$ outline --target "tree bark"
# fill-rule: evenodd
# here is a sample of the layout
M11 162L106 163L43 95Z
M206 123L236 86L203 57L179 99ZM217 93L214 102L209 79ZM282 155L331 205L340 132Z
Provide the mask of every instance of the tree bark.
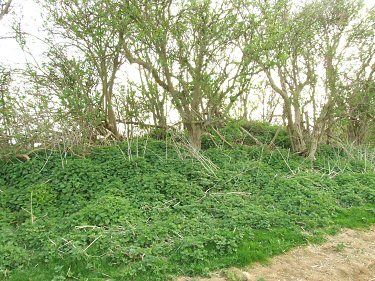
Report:
M287 119L287 128L291 141L292 146L292 150L297 153L302 154L306 153L307 148L306 145L304 138L303 130L300 123L294 121L293 119L292 112L292 108L290 100L288 97L283 97L284 101L284 114L286 115Z
M310 144L308 155L308 159L315 160L315 155L325 126L332 110L331 111L332 103L332 99L329 99L327 103L325 104L319 117L314 125L314 127L313 131L311 135Z
M113 94L112 92L111 85L108 84L106 75L105 74L102 78L103 87L102 92L103 90L105 117L105 125L106 129L110 131L117 140L120 136L117 128L116 115L113 108L112 99Z
M200 123L196 123L192 122L185 124L185 125L188 131L189 137L189 142L194 149L199 150L201 149L201 143L203 132L202 124Z

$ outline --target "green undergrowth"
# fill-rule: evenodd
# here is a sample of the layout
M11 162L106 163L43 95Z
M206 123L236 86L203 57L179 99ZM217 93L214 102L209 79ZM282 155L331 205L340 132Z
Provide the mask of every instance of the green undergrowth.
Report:
M48 154L35 154L29 162L0 162L0 279L13 280L167 280L180 275L207 275L210 271L229 266L243 266L256 261L267 261L269 257L282 253L298 245L322 241L324 234L333 233L344 227L368 227L375 222L375 177L373 164L357 159L350 159L341 151L326 146L319 152L317 161L312 163L281 148L270 150L265 147L235 144L231 148L208 146L199 158L193 158L189 152L170 143L149 139L141 139L129 146L125 143L109 147L98 148L84 158L72 155Z
M211 128L209 133L203 137L202 145L205 149L214 146L232 147L233 144L249 146L262 144L269 145L275 137L274 144L279 147L284 148L291 148L291 144L289 136L286 129L283 127L279 128L279 126L257 121L233 120L228 122L225 126L216 128Z

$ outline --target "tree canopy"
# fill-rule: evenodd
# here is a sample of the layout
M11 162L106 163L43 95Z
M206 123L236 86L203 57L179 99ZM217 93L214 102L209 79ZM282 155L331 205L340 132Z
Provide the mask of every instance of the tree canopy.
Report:
M225 1L204 0L200 1L170 0L146 1L89 0L81 1L39 0L44 13L47 51L42 59L43 63L30 63L23 76L29 83L26 102L6 82L10 79L2 79L2 138L11 140L8 144L20 143L19 137L33 139L31 131L53 136L49 142L59 143L64 138L72 139L71 131L75 131L74 143L91 143L100 140L120 140L134 133L135 126L140 134L156 128L165 132L172 128L186 131L189 144L198 151L201 147L202 138L212 128L223 126L227 120L239 118L260 119L248 113L262 110L262 116L269 116L268 121L286 126L290 137L292 151L313 158L319 145L339 139L360 144L372 142L372 132L374 89L373 85L374 63L374 7L366 8L360 0L313 0L298 4L292 0L252 1L247 0ZM31 108L47 106L54 113L50 120L58 124L41 127L41 123L30 125L34 129L27 132L13 127L8 112L19 113L23 103L22 109L31 112ZM11 1L1 4L1 15L8 13ZM27 35L18 30L23 43L27 44ZM49 102L43 103L41 96L49 97ZM9 68L6 75L14 75Z

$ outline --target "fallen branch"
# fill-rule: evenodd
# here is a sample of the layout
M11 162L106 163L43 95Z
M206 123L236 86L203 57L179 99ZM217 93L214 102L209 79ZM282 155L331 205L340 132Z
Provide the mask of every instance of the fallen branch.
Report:
M224 143L228 144L232 149L233 147L233 145L228 142L224 137L225 136L222 136L219 132L219 131L212 127L212 128Z
M245 129L242 127L240 127L241 130L249 136L255 141L257 145L261 145L263 146L264 144L258 140L258 139Z
M278 137L280 132L281 132L282 126L279 126L274 136L268 146L269 149L270 147L270 149L275 147L275 142L277 138Z

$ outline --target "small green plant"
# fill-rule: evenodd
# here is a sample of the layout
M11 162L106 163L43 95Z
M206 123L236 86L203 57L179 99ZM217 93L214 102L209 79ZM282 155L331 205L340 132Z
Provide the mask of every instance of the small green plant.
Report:
M228 273L226 277L229 279L227 280L234 281L242 281L242 279L240 278L235 274L231 272L232 273Z
M336 245L335 250L337 252L343 252L345 250L346 246L344 243L340 243Z

